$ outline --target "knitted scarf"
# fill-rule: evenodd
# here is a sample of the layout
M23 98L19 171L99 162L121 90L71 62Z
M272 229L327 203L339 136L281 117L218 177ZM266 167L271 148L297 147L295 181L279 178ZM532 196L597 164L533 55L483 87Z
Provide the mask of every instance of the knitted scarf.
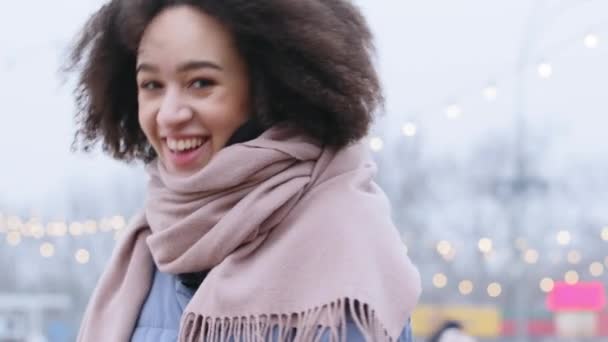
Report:
M253 140L223 148L204 168L189 177L179 177L167 172L161 162L153 161L146 167L150 177L145 209L131 220L129 229L119 243L91 298L82 322L78 341L129 341L152 281L154 262L160 271L175 274L211 270L185 309L180 324L179 341L268 341L273 336L280 341L315 341L323 334L333 341L345 340L345 317L351 317L368 341L389 341L397 338L406 324L420 293L420 276L410 261L392 222L388 200L373 180L376 170L362 142L339 150L322 146L286 127L275 127Z

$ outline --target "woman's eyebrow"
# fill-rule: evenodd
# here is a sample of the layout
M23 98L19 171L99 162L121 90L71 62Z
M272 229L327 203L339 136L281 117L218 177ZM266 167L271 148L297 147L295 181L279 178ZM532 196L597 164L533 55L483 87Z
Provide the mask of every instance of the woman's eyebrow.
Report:
M199 61L189 61L182 64L177 67L177 72L182 73L195 70L209 68L217 70L223 70L220 66L215 63L209 61L201 60ZM153 65L146 63L140 63L136 69L136 74L143 71L150 72L158 72L159 68Z
M181 73L194 70L201 69L209 68L218 70L222 70L222 69L219 65L215 63L210 61L201 60L197 61L196 60L192 61L189 61L178 66L177 71Z

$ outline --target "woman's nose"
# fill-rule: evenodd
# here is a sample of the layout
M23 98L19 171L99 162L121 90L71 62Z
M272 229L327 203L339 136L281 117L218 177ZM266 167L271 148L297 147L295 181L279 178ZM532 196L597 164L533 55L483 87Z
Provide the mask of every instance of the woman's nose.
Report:
M174 126L178 126L187 122L192 119L193 114L192 110L180 96L179 92L172 90L168 90L163 98L157 117L157 122L159 126L164 126L169 127Z

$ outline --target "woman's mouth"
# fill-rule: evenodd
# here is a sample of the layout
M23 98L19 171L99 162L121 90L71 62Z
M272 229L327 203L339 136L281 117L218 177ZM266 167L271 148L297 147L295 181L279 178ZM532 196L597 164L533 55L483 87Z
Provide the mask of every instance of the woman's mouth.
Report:
M203 143L208 139L201 137L196 137L198 138L181 139L167 138L167 145L172 153L182 153L190 151L195 149L203 145Z
M166 138L166 145L168 149L168 161L177 169L187 169L189 170L196 166L196 164L206 152L209 148L209 137L199 136L201 137L177 138Z

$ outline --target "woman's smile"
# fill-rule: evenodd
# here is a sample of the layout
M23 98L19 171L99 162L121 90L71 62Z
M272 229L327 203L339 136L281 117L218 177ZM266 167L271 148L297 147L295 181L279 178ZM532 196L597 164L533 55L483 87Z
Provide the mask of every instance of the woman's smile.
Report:
M199 162L201 160L203 160L211 154L210 141L209 136L194 136L190 137L168 137L163 140L163 146L165 150L163 154L167 157L164 163L171 163L170 168L179 169L183 168L188 169Z

